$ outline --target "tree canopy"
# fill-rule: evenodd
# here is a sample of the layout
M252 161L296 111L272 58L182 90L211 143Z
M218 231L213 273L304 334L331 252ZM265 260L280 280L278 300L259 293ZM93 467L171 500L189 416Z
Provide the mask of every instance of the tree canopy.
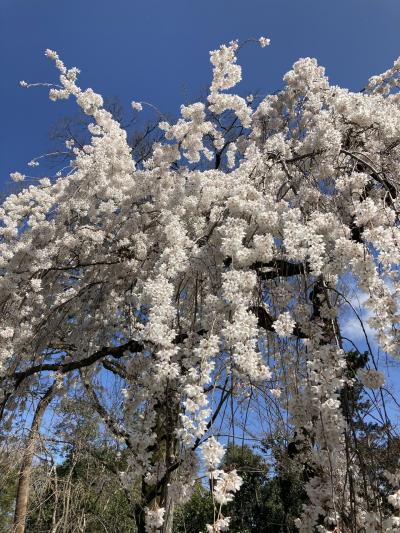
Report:
M80 398L91 409L111 446L123 453L122 470L115 473L121 486L136 493L130 502L137 532L172 531L174 514L198 488L198 477L205 477L210 485L212 514L205 527L209 533L240 527L240 505L252 506L249 483L255 491L262 481L224 459L226 444L258 442L268 451L270 464L290 495L295 479L303 486L298 509L283 501L283 515L297 511L294 523L300 533L375 531L395 532L400 526L400 481L397 460L378 462L376 475L371 475L366 448L387 451L397 440L385 406L385 375L376 363L376 348L393 361L400 357L398 295L400 288L399 269L400 60L381 75L372 77L360 93L332 85L315 59L299 59L284 77L283 89L267 97L241 96L230 91L242 80L237 57L241 45L234 41L210 53L213 75L206 101L182 106L179 120L158 122L162 135L139 162L134 159L126 132L92 89L82 90L77 83L79 69L66 67L55 51L45 51L59 71L59 84L50 87L50 100L73 98L89 118L90 141L83 145L67 139L68 162L52 177L44 177L6 198L1 206L0 247L0 410L6 433L16 430L16 410L23 414L31 400L32 426L21 468L16 517L18 531L24 531L29 472L47 407ZM353 421L363 390L371 397L367 416L384 419L373 441L362 436L365 427ZM366 356L356 337L343 332L343 313L347 308L360 321L366 334ZM364 295L372 341L352 302L353 293ZM132 101L133 113L140 113L147 104ZM16 171L11 177L18 182L29 178ZM275 491L286 491L269 485L271 503ZM262 36L258 43L264 48L270 41Z

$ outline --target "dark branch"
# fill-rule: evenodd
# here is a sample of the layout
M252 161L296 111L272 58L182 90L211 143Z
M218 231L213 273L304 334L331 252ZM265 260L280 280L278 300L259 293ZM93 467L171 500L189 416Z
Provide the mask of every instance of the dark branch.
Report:
M276 259L268 263L256 262L252 264L249 268L256 271L259 278L263 280L272 279L279 277L289 277L306 273L308 269L304 264L300 263L293 263L283 260Z
M292 263L288 261L279 259L276 259L267 263L260 262L256 262L247 267L252 270L255 270L258 276L261 280L274 279L278 277L288 277L308 273L308 264L304 265L303 263ZM226 257L223 262L226 267L230 266L232 262L232 257Z
M264 307L260 306L254 306L248 309L257 316L258 320L258 326L262 328L267 331L276 333L273 327L274 320ZM292 335L298 338L309 338L301 329L297 324L293 330Z
M141 352L144 348L143 344L134 340L131 340L124 344L116 347L105 347L95 352L89 356L83 359L65 362L53 363L44 363L30 367L22 371L14 373L13 377L16 387L18 387L24 379L39 372L46 371L50 371L63 373L63 374L77 369L81 369L90 366L96 362L109 355L115 358L121 358L126 351L135 352Z

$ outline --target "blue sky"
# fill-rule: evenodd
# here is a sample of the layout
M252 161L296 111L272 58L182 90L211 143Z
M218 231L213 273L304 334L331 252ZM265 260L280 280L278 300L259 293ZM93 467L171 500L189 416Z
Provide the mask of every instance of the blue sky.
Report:
M244 68L244 80L238 90L243 93L255 91L266 93L279 89L283 75L298 57L313 56L325 67L332 82L359 91L370 75L383 71L400 55L400 0L149 0L145 1L126 0L0 0L0 60L2 79L0 86L1 117L0 190L4 190L10 172L16 170L28 173L25 163L49 150L50 144L48 137L50 128L60 117L73 115L75 109L72 103L49 102L46 89L23 90L18 84L19 80L36 81L56 81L56 73L52 64L43 56L44 48L56 49L68 66L77 66L83 71L79 81L83 87L90 86L104 96L117 96L126 107L131 100L147 100L164 112L177 115L180 104L196 98L209 83L211 74L208 51L235 38L244 39L263 35L271 38L271 46L265 50L252 45L241 51L239 59Z

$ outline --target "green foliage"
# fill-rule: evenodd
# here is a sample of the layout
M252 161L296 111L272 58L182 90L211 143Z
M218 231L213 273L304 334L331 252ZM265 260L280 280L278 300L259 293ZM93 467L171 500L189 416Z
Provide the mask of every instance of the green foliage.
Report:
M177 507L174 517L174 524L173 529L174 533L195 533L206 531L206 527L207 523L212 523L213 519L213 505L211 493L201 483L197 483L192 496L188 502L181 506Z
M292 521L299 515L301 505L305 499L300 481L293 476L282 477L270 471L262 456L256 454L247 446L229 446L225 458L225 468L236 468L243 480L243 484L240 491L236 494L234 500L227 507L226 514L231 516L231 531L246 533L266 532L270 533L291 532L297 531Z
M1 479L0 480L0 533L8 533L12 528L12 522L14 513L14 509L18 476L18 469L14 467L10 468L9 469L1 457L0 462Z
M270 471L262 456L254 453L250 447L231 445L227 448L223 467L228 470L236 468L243 480L243 485L231 503L224 507L223 514L231 517L230 531L238 533L293 533L297 530L292 522L300 513L300 509L304 499L304 494L301 482L293 477L281 478ZM198 484L191 499L184 505L177 509L176 516L174 520L174 533L197 533L206 531L206 524L213 524L213 510L212 497L208 488Z

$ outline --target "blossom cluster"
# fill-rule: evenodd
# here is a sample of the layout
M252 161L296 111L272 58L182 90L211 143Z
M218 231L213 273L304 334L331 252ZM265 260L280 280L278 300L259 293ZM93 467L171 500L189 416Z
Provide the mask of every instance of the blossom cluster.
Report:
M145 525L146 533L154 533L162 527L164 523L165 508L156 507L153 509L146 509L146 520Z
M383 373L379 371L368 369L370 370L360 369L357 373L357 375L365 387L374 389L378 389L384 385L385 379Z
M213 500L219 505L213 525L207 525L207 531L211 533L216 532L223 531L227 529L229 525L229 517L224 517L221 512L221 507L226 504L232 501L235 492L239 490L243 482L242 478L238 475L236 470L232 470L227 472L218 468L225 453L225 449L214 437L210 437L201 447L202 454L207 471L208 476L211 481Z

